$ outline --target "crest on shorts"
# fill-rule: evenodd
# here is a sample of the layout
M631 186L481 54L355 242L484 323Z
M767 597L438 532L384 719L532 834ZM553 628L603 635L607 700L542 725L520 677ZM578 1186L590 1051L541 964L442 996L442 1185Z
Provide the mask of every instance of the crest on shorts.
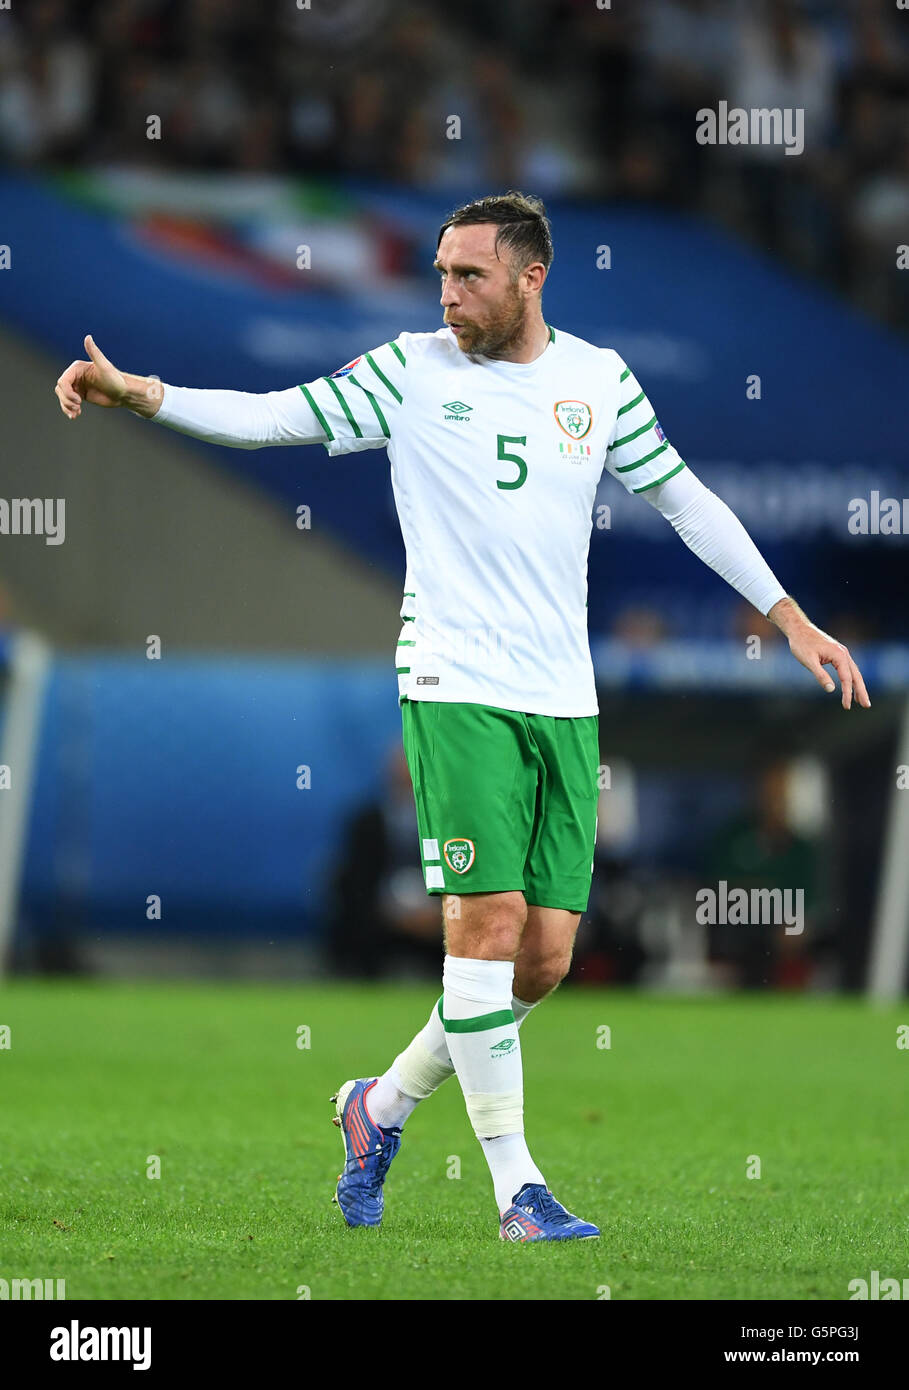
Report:
M557 402L554 406L554 412L556 420L562 430L573 439L580 439L587 435L592 425L592 413L589 405L577 400L565 400Z
M444 843L443 850L444 858L453 872L460 874L466 873L474 863L475 855L475 846L471 840L462 838L450 839Z

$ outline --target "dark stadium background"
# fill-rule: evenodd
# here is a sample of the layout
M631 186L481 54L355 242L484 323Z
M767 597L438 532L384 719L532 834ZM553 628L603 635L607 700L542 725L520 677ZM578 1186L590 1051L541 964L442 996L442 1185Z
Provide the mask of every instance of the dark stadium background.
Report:
M3 497L66 498L66 542L0 535L0 645L6 692L0 759L14 774L0 798L0 935L13 971L278 977L439 975L437 912L420 890L415 822L401 770L393 652L404 569L384 454L328 460L322 450L217 450L112 411L64 421L52 385L90 332L116 365L179 384L268 391L320 376L401 330L433 330L441 320L432 261L437 226L455 203L515 186L547 199L557 253L544 301L547 321L624 353L684 459L735 508L784 584L818 623L848 643L864 669L874 708L846 713L791 660L773 629L687 551L664 521L605 477L598 500L612 515L591 539L589 623L600 688L604 786L594 889L572 981L671 988L904 989L909 902L899 768L908 762L909 638L905 535L851 535L849 501L908 492L904 418L909 270L897 268L909 231L909 47L905 15L892 4L662 1L601 11L589 0L444 6L381 0L336 0L332 5L30 1L0 15L0 244L11 248L0 282ZM805 934L708 932L695 922L695 892L719 879L805 889ZM806 152L698 145L695 112L718 102L805 108Z

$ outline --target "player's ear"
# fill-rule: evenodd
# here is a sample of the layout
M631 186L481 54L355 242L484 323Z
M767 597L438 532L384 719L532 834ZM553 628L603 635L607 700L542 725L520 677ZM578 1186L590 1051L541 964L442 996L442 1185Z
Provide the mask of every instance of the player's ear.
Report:
M525 268L523 275L527 289L530 293L535 293L540 291L546 277L546 269L542 262L533 262Z

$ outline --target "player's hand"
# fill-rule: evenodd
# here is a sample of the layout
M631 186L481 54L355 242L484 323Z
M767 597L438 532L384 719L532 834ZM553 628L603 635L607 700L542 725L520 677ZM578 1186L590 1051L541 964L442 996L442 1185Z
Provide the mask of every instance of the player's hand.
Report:
M76 419L80 415L83 400L107 408L120 406L127 395L128 388L126 378L105 356L96 345L90 334L83 341L90 361L74 361L59 378L54 389L63 412L69 419Z
M860 705L868 709L871 703L860 671L845 645L841 643L809 622L796 628L789 636L789 647L794 657L814 675L826 692L833 692L836 686L831 674L825 667L832 667L839 678L842 690L842 707L847 710L851 708L854 695Z

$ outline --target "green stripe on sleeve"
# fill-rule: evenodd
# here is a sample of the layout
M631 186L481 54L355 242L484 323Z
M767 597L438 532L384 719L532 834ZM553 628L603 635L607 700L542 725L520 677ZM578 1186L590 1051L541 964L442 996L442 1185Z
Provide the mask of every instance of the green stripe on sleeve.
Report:
M620 376L620 383L625 381L631 374L630 369L626 365L625 369Z
M329 441L333 441L335 437L329 426L327 421L311 393L306 385L301 385L300 388L304 395L308 403L316 416Z
M345 414L349 423L352 427L356 438L363 438L362 431L346 400L337 383L329 377L323 378L333 391L336 397L342 406Z
M622 473L634 470L644 465L660 455L670 446L668 440L662 444L639 460L629 464L616 466L615 472Z
M630 434L616 441L609 448L611 452L623 446L647 431L656 424L656 415L654 414L649 421Z
M373 371L382 382L396 401L400 404L403 398L401 394L389 379L377 365L371 353L367 352L365 355L368 363Z
M402 351L396 342L391 342L387 344L395 354L399 360L402 366L406 366L406 359Z
M631 410L646 398L642 389L638 396L633 400L619 409L617 415L619 416Z
M366 388L351 374L349 377L350 382L364 392L372 408L383 434L386 438L390 438L390 431L385 417L374 394Z
M641 493L662 484L680 472L686 465L685 461L683 460L667 474L660 478L639 488L631 489L635 493Z
M412 668L406 667L396 667L396 674L410 674Z

